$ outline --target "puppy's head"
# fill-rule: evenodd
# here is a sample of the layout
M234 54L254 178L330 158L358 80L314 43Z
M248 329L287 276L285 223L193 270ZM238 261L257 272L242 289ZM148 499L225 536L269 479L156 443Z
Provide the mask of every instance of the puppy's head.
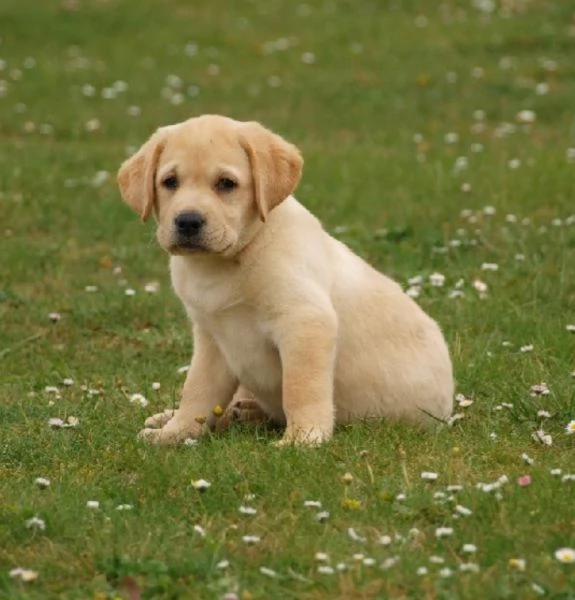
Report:
M301 176L303 161L297 149L279 136L255 122L240 122L220 116L206 115L179 124L161 128L130 158L123 163L118 174L118 182L124 201L146 221L154 210L158 221L157 237L161 246L171 254L209 253L232 256L247 244L265 220L269 212L293 192Z

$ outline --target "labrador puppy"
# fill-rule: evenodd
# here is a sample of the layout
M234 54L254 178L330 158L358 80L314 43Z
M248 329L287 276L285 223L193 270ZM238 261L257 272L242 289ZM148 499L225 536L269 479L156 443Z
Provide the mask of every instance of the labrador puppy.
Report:
M286 427L280 444L318 444L331 438L335 424L374 418L403 419L419 425L447 419L452 410L454 385L449 351L439 326L393 280L378 272L324 230L319 221L291 195L301 178L303 161L297 148L256 122L239 122L222 116L206 115L160 129L119 169L118 180L123 200L145 220L156 214L158 243L169 254L172 284L193 326L194 350L179 409L150 417L140 436L153 443L167 444L198 437L215 425L219 413L229 405L235 393L251 396L272 420Z

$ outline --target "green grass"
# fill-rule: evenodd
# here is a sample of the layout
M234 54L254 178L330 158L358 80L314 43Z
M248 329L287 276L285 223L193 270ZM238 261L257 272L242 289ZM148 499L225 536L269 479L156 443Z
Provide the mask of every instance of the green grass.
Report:
M575 145L575 86L573 10L567 1L533 0L520 12L484 14L470 1L389 2L360 0L211 2L112 0L2 0L0 19L0 165L0 597L12 600L129 597L122 581L131 576L143 598L217 599L234 590L241 599L296 599L526 599L539 597L534 582L555 600L575 598L575 565L562 564L553 557L558 547L575 547L574 482L549 474L555 468L573 474L574 440L564 428L575 415L575 337L565 327L575 322L575 222L575 164L566 155ZM259 120L300 146L307 164L297 196L352 248L402 283L419 273L426 278L418 301L441 323L451 346L459 392L474 399L463 420L435 434L423 434L399 423L359 424L338 431L332 442L317 450L277 449L269 444L278 434L241 427L192 447L160 448L141 445L135 437L146 415L176 403L191 345L183 311L169 287L165 257L153 240L152 225L142 226L120 199L113 177L129 146L141 144L156 127L207 112ZM500 138L496 131L525 108L536 112L536 122ZM456 501L474 512L454 520L454 502L433 496L450 484L462 484ZM533 441L540 408L552 413L542 427L554 437L551 448ZM329 553L331 566L344 562L349 568L331 575L318 573L315 552ZM164 98L170 74L182 78L180 105ZM26 584L8 576L15 566L36 570L40 577ZM475 486L508 476L499 499ZM49 417L80 418L75 429L49 429ZM302 507L305 500L319 500L330 515L325 523L316 522L317 509ZM101 90L124 80L129 89L107 100ZM132 392L145 393L151 404L145 410L128 403ZM265 53L266 42L288 37L289 49ZM488 298L480 299L471 284L477 277L488 284ZM551 395L533 399L529 387L544 381ZM45 521L45 531L29 530L24 523L36 514ZM432 287L426 280L433 271L445 274L445 287ZM201 495L190 484L201 477L213 484ZM448 295L460 278L465 296L455 300ZM483 131L473 129L477 109L485 112ZM453 536L437 540L436 527L453 527ZM459 572L460 563L477 562L480 572ZM376 544L380 535L403 536L388 546ZM469 168L454 173L455 160L466 155ZM148 281L161 282L157 295L142 291ZM247 547L241 536L260 535L261 543ZM511 558L526 559L524 572L508 565ZM421 471L438 472L437 482L422 481ZM256 516L239 514L242 503L256 507ZM36 477L51 479L48 490L35 487ZM499 264L498 272L480 270L485 261ZM461 552L465 543L478 546L473 557ZM46 393L45 386L59 386L61 399ZM515 483L525 473L533 479L527 488ZM374 567L353 558L358 553L375 560ZM453 145L443 141L449 131L460 135ZM385 570L380 565L395 555L400 561ZM85 507L89 499L101 502L98 511ZM190 42L198 45L194 57L184 51ZM301 60L306 51L316 56L312 65ZM89 132L84 125L95 118L100 126ZM47 317L54 310L63 317L55 324ZM260 572L260 566L276 571L276 579ZM84 96L85 85L95 86L95 96ZM140 116L126 115L132 105L141 108ZM536 84L548 84L547 94L536 93ZM524 452L536 460L531 467L521 459ZM116 511L118 504L133 504L132 511ZM473 219L460 217L462 209L472 209ZM367 541L351 540L350 527ZM493 216L483 215L485 205L497 209ZM90 396L81 386L100 390Z

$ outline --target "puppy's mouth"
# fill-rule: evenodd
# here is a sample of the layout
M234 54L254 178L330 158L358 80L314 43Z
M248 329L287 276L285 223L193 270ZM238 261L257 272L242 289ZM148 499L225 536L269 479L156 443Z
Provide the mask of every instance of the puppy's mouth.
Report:
M204 254L210 254L225 255L228 250L233 246L233 242L224 245L209 243L199 240L182 240L180 239L171 244L167 249L170 254L177 255Z
M187 254L193 254L209 252L211 250L202 243L198 241L186 240L178 241L168 247L168 253L178 255Z

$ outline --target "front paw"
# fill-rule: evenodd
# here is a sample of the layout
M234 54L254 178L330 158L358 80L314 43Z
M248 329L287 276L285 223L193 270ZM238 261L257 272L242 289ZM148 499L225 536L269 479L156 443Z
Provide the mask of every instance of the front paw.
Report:
M275 446L280 447L295 445L295 446L316 447L330 439L332 434L331 431L322 429L317 427L290 427L288 426L281 440L274 443Z
M195 439L200 437L203 433L203 427L197 423L191 426L179 423L175 418L170 420L161 428L156 428L146 427L138 433L138 438L148 443L158 445L175 445L180 443L189 438Z
M150 429L159 429L165 426L177 413L177 409L165 409L163 412L155 414L145 420L145 428Z

